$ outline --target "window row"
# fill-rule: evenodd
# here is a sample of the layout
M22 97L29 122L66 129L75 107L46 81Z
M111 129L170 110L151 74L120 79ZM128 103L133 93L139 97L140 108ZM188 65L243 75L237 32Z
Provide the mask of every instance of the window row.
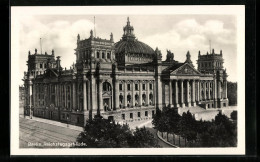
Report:
M132 88L130 83L127 84L127 89L128 91L132 90L133 86ZM134 90L138 91L139 89L139 84L135 84L134 86ZM146 90L147 89L146 85L147 86L144 82L142 85L142 90ZM123 84L119 84L119 90L122 91L123 89ZM152 90L153 90L153 85L151 82L149 85L149 89Z
M203 68L204 67L212 67L214 64L211 63L213 62L202 62L198 65ZM221 67L222 65L222 63L220 62L215 62L215 65L217 67Z
M109 51L106 55L105 52L99 53L101 52L96 52L96 57L98 58L107 59L111 59L111 54Z
M124 120L126 119L126 114L121 114L121 119ZM133 113L129 113L129 118L132 119L133 119ZM140 118L141 116L141 112L137 112L137 117ZM144 116L147 117L148 117L148 111L145 111ZM155 112L153 109L152 114L152 118L154 116Z

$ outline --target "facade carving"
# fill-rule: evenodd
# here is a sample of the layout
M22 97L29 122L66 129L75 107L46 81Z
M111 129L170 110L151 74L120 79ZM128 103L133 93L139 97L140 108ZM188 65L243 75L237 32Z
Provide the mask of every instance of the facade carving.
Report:
M144 43L137 40L134 34L134 30L128 18L122 38L119 42L114 43L112 32L109 40L94 37L92 31L90 31L90 38L82 40L78 34L77 39L77 48L75 49L76 61L69 69L62 68L59 55L55 60L54 51L50 54L38 54L36 49L35 54L28 53L28 71L24 74L25 99L24 114L31 116L35 116L65 122L72 124L83 126L87 120L94 117L94 115L99 114L106 118L113 120L127 122L131 121L151 119L158 109L165 107L178 108L199 106L207 109L224 107L228 106L227 92L227 74L223 67L222 50L219 54L215 54L213 49L212 54L201 55L199 51L198 61L198 70L195 69L190 59L191 55L187 53L187 60L183 63L174 60L174 54L167 50L167 59L162 62L162 55L158 47L154 50Z

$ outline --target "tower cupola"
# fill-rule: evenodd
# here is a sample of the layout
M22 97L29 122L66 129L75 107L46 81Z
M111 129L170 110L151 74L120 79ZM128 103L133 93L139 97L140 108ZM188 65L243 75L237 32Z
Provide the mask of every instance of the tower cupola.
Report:
M127 24L123 29L124 33L122 38L124 39L122 40L135 39L134 30L133 26L130 25L130 21L128 16L127 20Z

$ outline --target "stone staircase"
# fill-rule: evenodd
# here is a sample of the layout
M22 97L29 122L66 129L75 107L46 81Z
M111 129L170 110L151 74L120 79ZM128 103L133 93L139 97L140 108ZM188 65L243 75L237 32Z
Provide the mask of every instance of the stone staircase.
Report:
M212 121L210 120L215 119L215 117L219 112L220 111L228 117L230 117L230 115L232 112L237 110L237 108L236 106L232 106L221 108L215 108L207 109L207 110L197 105L198 106L192 107L178 108L178 112L181 116L184 112L190 111L194 116L196 120L200 120L201 119L207 121Z

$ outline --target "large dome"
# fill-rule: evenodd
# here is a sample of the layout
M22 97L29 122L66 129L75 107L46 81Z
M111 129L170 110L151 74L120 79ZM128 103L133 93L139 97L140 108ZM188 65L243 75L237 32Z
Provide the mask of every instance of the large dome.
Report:
M123 29L124 33L121 40L119 42L115 43L115 53L118 54L124 53L124 54L128 53L133 54L154 54L154 50L151 47L144 43L137 40L134 33L134 28L130 24L129 18L127 18L127 24Z
M135 39L125 39L121 40L119 42L115 43L115 53L119 54L120 53L126 53L143 54L154 54L154 50L151 47L144 43Z

